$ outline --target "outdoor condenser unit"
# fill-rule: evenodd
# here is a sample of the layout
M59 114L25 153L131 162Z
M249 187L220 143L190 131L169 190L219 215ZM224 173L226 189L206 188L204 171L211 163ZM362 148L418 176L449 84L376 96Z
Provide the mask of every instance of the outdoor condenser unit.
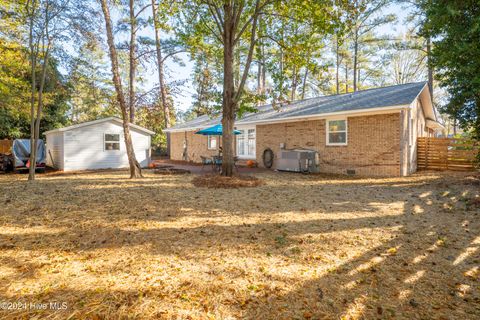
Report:
M281 171L304 172L310 172L310 173L319 171L319 156L317 151L304 149L294 149L292 150L281 150L279 156L277 166L277 170Z

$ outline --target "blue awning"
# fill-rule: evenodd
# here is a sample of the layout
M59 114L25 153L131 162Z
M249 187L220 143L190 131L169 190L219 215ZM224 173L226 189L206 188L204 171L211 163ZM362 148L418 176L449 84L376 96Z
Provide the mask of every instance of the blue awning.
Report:
M207 135L222 135L223 133L223 129L221 124L217 124L217 125L207 128L197 131L196 134ZM235 130L234 129L233 134L237 135L242 133L241 132L237 130Z

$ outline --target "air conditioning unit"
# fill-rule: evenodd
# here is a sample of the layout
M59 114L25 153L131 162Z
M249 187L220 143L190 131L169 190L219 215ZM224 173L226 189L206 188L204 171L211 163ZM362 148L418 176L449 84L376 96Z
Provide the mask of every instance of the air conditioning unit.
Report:
M302 172L311 172L309 173L319 172L319 156L317 151L305 149L295 149L293 150L281 150L279 156L277 164L277 170L281 171Z

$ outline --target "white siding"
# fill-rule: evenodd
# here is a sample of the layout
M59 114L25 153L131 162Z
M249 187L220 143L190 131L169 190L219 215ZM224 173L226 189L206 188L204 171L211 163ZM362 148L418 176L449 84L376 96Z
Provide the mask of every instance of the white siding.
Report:
M64 171L94 169L117 168L128 167L128 160L124 140L123 129L120 123L113 121L109 121L78 128L63 132L64 136ZM150 135L141 131L131 128L131 134L136 157L142 167L147 166L150 160L149 152L150 148ZM120 134L120 150L105 150L104 145L104 133L116 134Z
M63 136L63 132L53 132L55 133L50 133L46 135L46 146L47 152L46 156L47 160L47 165L55 168L60 170L64 170L64 151Z

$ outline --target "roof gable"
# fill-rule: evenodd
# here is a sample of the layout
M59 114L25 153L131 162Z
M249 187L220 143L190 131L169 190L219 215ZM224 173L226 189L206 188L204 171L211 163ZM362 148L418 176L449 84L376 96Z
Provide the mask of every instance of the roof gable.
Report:
M48 134L58 132L63 132L78 129L84 127L112 121L116 122L122 125L123 125L123 121L119 118L115 117L109 117L101 119L92 121L85 122L78 124L65 127L48 131L43 134ZM145 133L151 135L155 134L154 132L143 127L130 123L130 127L137 130Z

